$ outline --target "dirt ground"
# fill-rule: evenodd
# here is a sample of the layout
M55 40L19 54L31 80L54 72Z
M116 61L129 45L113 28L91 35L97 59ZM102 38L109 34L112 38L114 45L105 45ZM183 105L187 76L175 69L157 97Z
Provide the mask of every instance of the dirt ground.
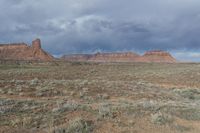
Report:
M200 64L196 63L158 64L160 63L98 63L76 62L51 62L47 63L30 63L0 64L0 132L3 133L91 133L200 133Z

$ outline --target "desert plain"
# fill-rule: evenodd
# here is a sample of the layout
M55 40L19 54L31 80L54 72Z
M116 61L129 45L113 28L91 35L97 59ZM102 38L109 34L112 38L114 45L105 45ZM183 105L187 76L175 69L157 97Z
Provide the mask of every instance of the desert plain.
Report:
M3 133L91 133L200 133L200 63L136 63L138 62L127 63L123 62L119 63L103 62L105 63L85 62L74 62L60 61L42 62L38 61L20 62L9 62L1 62L0 67L0 132Z

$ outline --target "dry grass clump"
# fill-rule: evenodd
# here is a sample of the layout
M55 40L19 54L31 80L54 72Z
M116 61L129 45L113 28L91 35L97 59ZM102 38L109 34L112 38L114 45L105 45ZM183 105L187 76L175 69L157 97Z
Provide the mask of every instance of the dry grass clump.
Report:
M102 94L98 94L96 98L100 100L107 100L111 97L106 93Z
M151 119L152 123L160 125L162 125L173 122L173 119L171 115L164 114L160 112L156 113L151 115Z
M173 114L179 117L180 118L188 120L199 121L200 121L200 109L196 108L180 108L176 110Z
M68 126L66 127L57 128L57 129L52 132L54 133L91 133L92 129L93 129L92 124L93 123L84 120L83 118L79 117L78 118L74 118L76 119L70 121Z
M68 102L64 104L61 104L57 103L57 107L52 109L52 112L57 113L62 113L68 111L73 111L77 110L80 105L78 103L74 102Z
M107 103L102 103L104 104L100 104L98 110L98 116L99 114L98 118L101 119L103 118L108 119L106 118L110 119L111 118L112 119L116 117L116 111L117 107L112 105L113 104Z
M173 91L183 97L186 98L193 100L195 100L196 98L196 100L200 99L200 90L199 89L195 89L194 87L194 89L188 88L184 88L180 89L174 89Z
M30 85L34 86L38 84L39 83L39 79L37 78L35 78L30 81Z

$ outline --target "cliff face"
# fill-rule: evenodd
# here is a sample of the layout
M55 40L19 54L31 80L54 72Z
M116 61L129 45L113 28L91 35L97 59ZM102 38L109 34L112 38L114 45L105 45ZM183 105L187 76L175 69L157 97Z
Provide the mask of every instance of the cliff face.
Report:
M141 56L135 53L130 52L122 53L98 53L89 55L87 54L82 54L68 55L64 55L61 59L68 61L82 61L99 62L161 62L172 63L176 62L176 59L172 57L169 53L162 51L148 51L150 52L146 52L143 56Z
M40 39L37 39L33 41L31 46L28 45L24 43L5 44L0 44L0 59L19 60L35 60L48 61L53 60L53 56L52 56L46 52L41 48L41 43Z

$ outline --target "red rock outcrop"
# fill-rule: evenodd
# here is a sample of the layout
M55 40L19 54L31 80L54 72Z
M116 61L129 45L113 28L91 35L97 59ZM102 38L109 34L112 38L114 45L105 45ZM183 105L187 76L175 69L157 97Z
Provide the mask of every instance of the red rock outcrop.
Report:
M41 48L41 43L40 39L37 39L33 41L31 46L28 45L24 43L20 43L6 44L0 44L0 59L9 60L37 60L46 61L50 61L54 59L53 56L52 56L46 52Z
M177 62L175 58L171 56L171 54L167 52L159 50L154 50L156 51L149 51L144 54L144 55L139 58L138 59L139 62L159 62L157 63L161 62L159 63L164 62L169 63L173 63Z
M168 52L162 51L148 51L142 56L141 56L137 54L132 52L118 53L105 53L87 54L78 54L68 55L64 55L61 59L68 61L81 61L98 62L161 62L172 63L176 62L176 59L171 56Z

